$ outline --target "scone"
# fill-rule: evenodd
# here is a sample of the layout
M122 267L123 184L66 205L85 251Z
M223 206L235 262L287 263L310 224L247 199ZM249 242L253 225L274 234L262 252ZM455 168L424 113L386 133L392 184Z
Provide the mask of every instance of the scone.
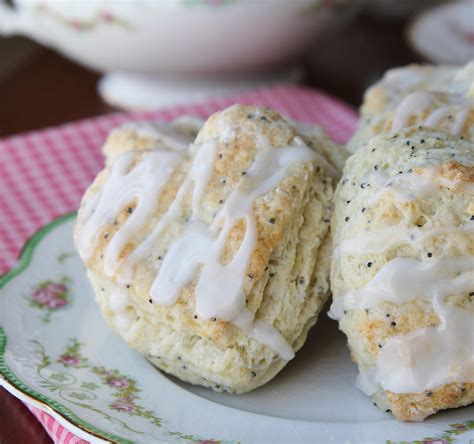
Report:
M329 222L332 211L333 179L339 173L332 163L305 144L293 125L268 108L235 105L210 117L200 131L194 143L188 146L168 140L157 144L155 135L132 128L117 129L106 143L107 168L100 173L83 197L75 230L76 244L104 317L113 329L132 347L144 355L157 367L185 381L221 390L240 393L250 391L272 379L286 364L303 344L329 294Z
M349 155L345 145L340 145L333 142L324 131L322 128L316 125L305 124L300 122L292 122L295 127L297 132L308 146L327 160L336 171L335 172L336 177L340 177L346 161Z
M367 90L364 97L358 128L348 144L348 151L353 152L373 137L379 134L398 131L409 126L419 125L449 132L455 135L474 140L474 61L463 67L420 65L410 65L406 67L389 70L381 80Z
M194 140L204 123L202 119L190 116L183 116L169 123L163 122L141 122L127 123L111 131L102 149L107 165L111 164L121 155L126 152L135 150L140 151L152 150L158 148L179 151L185 151Z
M332 222L334 245L331 272L331 288L334 296L329 316L339 320L340 329L347 335L352 357L360 369L358 385L383 411L391 411L399 420L414 421L421 420L442 409L464 406L474 401L474 143L445 133L416 127L412 127L398 132L376 137L349 158L335 194L335 209Z

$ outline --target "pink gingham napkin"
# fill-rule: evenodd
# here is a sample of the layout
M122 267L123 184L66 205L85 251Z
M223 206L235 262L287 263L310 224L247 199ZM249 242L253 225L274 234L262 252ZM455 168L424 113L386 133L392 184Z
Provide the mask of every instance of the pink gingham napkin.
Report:
M76 209L83 193L103 165L100 149L110 129L127 121L148 120L171 120L185 114L205 117L221 109L236 103L255 104L272 107L289 118L303 122L320 124L335 142L346 142L355 128L357 115L352 108L338 100L315 90L291 86L279 86L273 88L249 92L200 104L181 106L152 112L112 114L27 133L0 140L0 206L2 213L0 220L0 274L5 272L14 265L23 244L37 230L55 218ZM46 413L29 406L55 443L68 444L83 444L87 442L72 434Z

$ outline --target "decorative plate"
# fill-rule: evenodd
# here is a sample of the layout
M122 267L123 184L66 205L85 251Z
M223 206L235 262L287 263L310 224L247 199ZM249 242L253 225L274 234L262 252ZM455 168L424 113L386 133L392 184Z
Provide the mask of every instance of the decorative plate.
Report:
M447 63L462 64L474 59L474 0L454 2L431 8L417 16L409 26L407 34L408 39L414 49L430 61L438 63Z
M355 387L356 370L350 359L343 335L338 332L336 323L330 321L324 313L304 347L275 380L250 394L238 395L221 394L183 383L158 371L142 357L130 349L106 327L95 304L80 260L74 250L72 232L75 215L70 214L53 222L38 232L24 247L18 267L0 278L0 383L15 396L48 412L75 434L92 442L145 443L167 442L230 443L263 442L392 442L405 441L466 442L474 438L474 407L443 412L422 423L398 423L390 414L381 412Z

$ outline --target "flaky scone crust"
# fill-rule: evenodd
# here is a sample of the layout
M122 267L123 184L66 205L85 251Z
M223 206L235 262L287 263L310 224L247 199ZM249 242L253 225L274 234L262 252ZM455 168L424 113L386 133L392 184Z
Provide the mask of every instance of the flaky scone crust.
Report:
M397 202L391 193L387 193L371 206L367 204L368 197L376 192L368 181L368 174L375 171L383 171L390 175L403 174L410 170L417 174L425 172L460 181L467 186L474 184L474 145L470 142L441 132L415 127L392 134L378 136L356 152L347 162L342 180L338 186L335 195L335 210L332 221L332 226L335 249L343 240L353 238L361 233L393 227L407 219L413 227L420 226L427 229L440 226L458 226L470 220L474 214L474 204L471 194L443 187L434 196L405 202ZM420 328L438 325L439 321L430 302L414 301L400 304L385 302L369 310L348 310L340 321L340 327L346 334L353 359L362 370L374 366L379 352L385 341L392 336L411 332ZM331 269L331 287L335 301L348 291L360 288L372 280L380 268L395 257L405 257L423 260L428 252L434 257L467 256L474 255L474 243L470 234L466 232L454 232L436 235L422 242L422 248L407 243L390 248L379 254L344 254L340 257L333 257ZM381 390L372 397L381 410L391 410L398 419L408 421L422 420L439 410L466 405L474 402L474 384L459 382L439 387L424 393L393 393ZM466 295L451 295L447 303L459 306L474 313L473 300Z
M427 116L435 109L449 104L453 96L460 105L450 105L454 115L461 107L470 109L458 135L474 141L474 61L463 66L429 65L414 64L389 70L379 81L366 90L364 96L363 103L360 109L360 117L357 129L347 146L349 152L353 153L372 138L380 134L391 132L395 110L405 97L412 93L422 91L434 92L436 99L433 106L411 116L407 126L423 125ZM453 123L452 115L448 113L436 124L435 129L449 132Z
M236 326L223 320L204 320L195 316L194 283L183 289L176 304L165 306L150 303L149 290L159 268L161 256L185 228L190 210L191 198L190 194L184 198L184 214L162 233L151 255L138 263L128 288L120 287L129 296L128 315L133 321L126 329L118 327L110 302L110 294L120 285L116 276L106 277L103 271L102 256L108 242L127 219L127 206L133 207L133 202L126 206L114 223L104 227L108 239L101 236L90 260L85 262L90 280L105 319L130 345L148 358L153 364L185 381L231 392L246 392L266 383L286 364L274 351L250 338ZM260 319L273 323L295 350L300 348L328 296L329 252L329 221L332 209L333 182L315 160L293 166L278 187L255 202L254 207L258 236L256 247L249 261L248 275L253 277L243 281L247 307ZM197 215L200 221L210 224L222 204L250 166L258 148L258 136L263 135L274 148L292 145L297 134L295 128L273 110L249 106L236 105L210 117L197 136L196 144L217 138L217 155L210 180ZM163 190L156 213L136 237L136 241L150 231L173 200L180 185L188 173L194 153L190 152ZM154 143L128 129L116 131L104 148L110 162L117 154L130 149L147 150L156 147ZM241 221L231 230L222 259L231 258L238 248L245 232L245 224ZM83 198L82 208L89 199L102 188L110 171L106 169L100 173ZM80 235L81 222L76 225L76 235ZM122 254L124 258L129 253L126 248ZM138 151L137 160L143 155Z

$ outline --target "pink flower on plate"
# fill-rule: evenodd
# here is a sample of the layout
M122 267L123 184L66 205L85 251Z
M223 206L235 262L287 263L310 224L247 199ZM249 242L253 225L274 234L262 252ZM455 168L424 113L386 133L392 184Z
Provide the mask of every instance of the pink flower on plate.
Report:
M64 284L50 283L46 288L48 291L56 295L61 295L67 292L67 288Z
M68 21L69 25L74 29L78 31L82 31L85 27L84 23L78 20L73 19Z
M46 305L51 299L52 297L51 293L46 289L48 288L39 288L32 294L32 299L36 302L42 305Z
M117 387L124 388L129 387L130 383L129 382L126 378L122 378L114 377L110 379L109 378L108 384L113 387Z
M101 17L103 21L110 22L114 20L114 18L113 14L108 11L103 10L99 12L100 16Z
M111 408L117 411L122 412L130 413L134 411L134 406L129 400L124 398L120 398L113 403L111 404Z
M423 444L449 444L447 440L441 439L437 439L433 440L429 440L423 441L422 440Z
M79 359L76 357L71 355L65 354L64 354L59 357L58 361L65 365L69 365L74 366L78 364L79 364Z
M54 297L48 301L47 304L50 309L56 309L64 306L65 304L66 306L66 300L62 298L58 297Z

